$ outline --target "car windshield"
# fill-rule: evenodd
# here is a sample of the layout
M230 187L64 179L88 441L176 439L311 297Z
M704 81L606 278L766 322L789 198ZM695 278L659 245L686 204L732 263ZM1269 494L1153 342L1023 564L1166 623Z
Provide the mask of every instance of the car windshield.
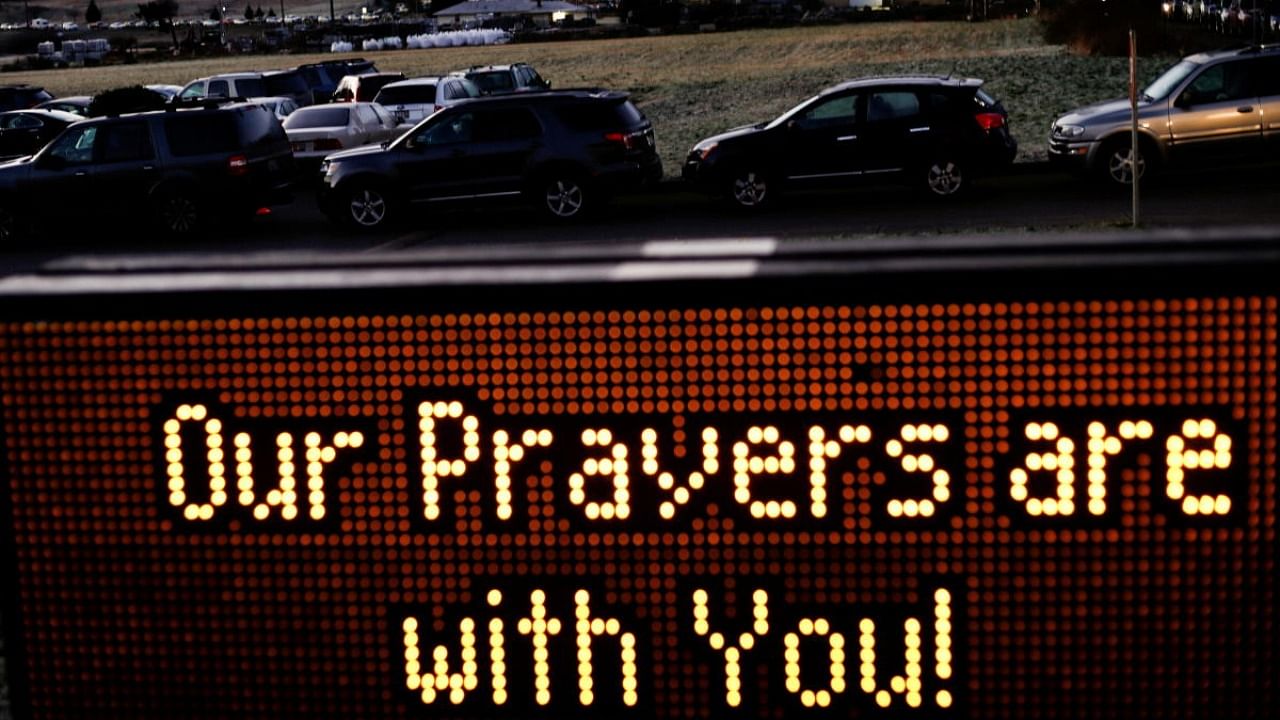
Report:
M779 126L790 120L794 116L801 112L812 103L822 97L819 95L807 99L792 108L768 123L766 127L771 128Z
M498 92L511 90L515 87L510 72L502 71L490 71L488 72L479 72L468 74L467 78L473 82L484 92Z
M345 127L349 121L350 110L346 107L328 106L301 109L289 115L283 124L286 129L292 129L326 127Z
M1200 66L1196 63L1187 60L1183 60L1167 70L1144 90L1143 94L1153 100L1161 100L1169 96L1176 87Z

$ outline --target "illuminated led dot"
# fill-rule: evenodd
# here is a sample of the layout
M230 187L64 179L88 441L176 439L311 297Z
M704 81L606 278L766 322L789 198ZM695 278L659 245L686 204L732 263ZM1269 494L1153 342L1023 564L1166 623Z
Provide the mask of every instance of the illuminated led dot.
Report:
M903 447L900 441L895 439L893 440L889 440L886 444L886 451L889 456L894 457L900 457L903 453Z
M1231 499L1226 495L1218 495L1214 500L1213 512L1217 514L1224 515L1229 513L1231 508Z
M1188 496L1188 497L1183 498L1182 505L1182 509L1185 514L1194 515L1199 512L1199 503L1197 498Z

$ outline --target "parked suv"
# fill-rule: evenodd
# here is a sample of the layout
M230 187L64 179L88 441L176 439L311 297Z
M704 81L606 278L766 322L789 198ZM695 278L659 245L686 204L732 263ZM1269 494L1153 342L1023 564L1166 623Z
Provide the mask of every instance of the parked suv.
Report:
M7 240L27 227L48 219L65 220L69 209L95 223L110 218L147 222L160 231L180 235L196 233L211 217L247 217L260 208L288 201L294 169L290 145L274 113L260 105L243 103L210 108L169 110L84 120L70 126L35 156L0 165L0 239Z
M322 164L321 208L333 219L356 229L379 229L413 205L435 201L513 197L530 199L553 218L565 220L579 217L609 194L659 180L662 173L651 124L624 93L596 90L569 90L469 100L441 110L386 147L374 146L330 154Z
M1140 175L1164 167L1254 162L1266 158L1280 160L1280 130L1273 118L1280 114L1280 48L1274 45L1190 55L1171 67L1143 91L1138 104L1139 151L1136 165L1132 157L1132 115L1129 99L1114 100L1076 109L1054 121L1049 138L1049 158L1070 167L1092 171L1113 184L1131 185L1135 171Z
M8 85L0 86L0 111L31 108L40 103L53 99L53 95L41 87L25 85Z
M400 124L414 124L432 115L437 109L481 95L479 88L472 82L461 76L421 77L386 84L375 97L374 102L389 110Z
M529 65L523 62L504 65L473 66L459 73L475 83L483 94L489 95L516 92L540 91L550 89L551 83L545 80Z
M689 153L682 176L712 193L726 195L736 206L747 209L769 204L781 191L816 185L896 178L920 185L936 196L951 196L965 189L974 175L1010 164L1017 150L1003 106L982 89L982 80L945 77L879 77L849 81L827 89L769 122L739 128L699 141Z
M181 100L196 100L204 98L237 98L276 96L290 97L300 107L312 104L312 93L301 73L296 70L281 71L228 73L195 80L185 86L176 97Z

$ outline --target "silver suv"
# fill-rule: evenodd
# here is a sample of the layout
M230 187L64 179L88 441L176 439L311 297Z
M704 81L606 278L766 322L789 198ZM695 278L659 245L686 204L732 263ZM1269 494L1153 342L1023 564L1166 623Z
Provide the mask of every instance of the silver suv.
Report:
M1280 46L1263 46L1190 55L1170 68L1144 90L1139 100L1139 153L1136 165L1131 152L1131 111L1128 99L1114 100L1076 109L1054 121L1049 140L1049 158L1053 161L1099 173L1111 183L1131 185L1135 171L1139 174L1166 166L1255 162L1261 159L1280 160Z

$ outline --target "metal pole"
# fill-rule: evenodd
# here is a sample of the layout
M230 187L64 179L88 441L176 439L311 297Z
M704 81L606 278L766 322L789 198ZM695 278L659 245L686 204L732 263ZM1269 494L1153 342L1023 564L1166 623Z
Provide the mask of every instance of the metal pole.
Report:
M1136 31L1131 28L1129 32L1129 72L1131 115L1131 130L1132 212L1132 225L1135 229L1141 225L1139 182L1140 178L1141 161L1139 150L1137 72Z

